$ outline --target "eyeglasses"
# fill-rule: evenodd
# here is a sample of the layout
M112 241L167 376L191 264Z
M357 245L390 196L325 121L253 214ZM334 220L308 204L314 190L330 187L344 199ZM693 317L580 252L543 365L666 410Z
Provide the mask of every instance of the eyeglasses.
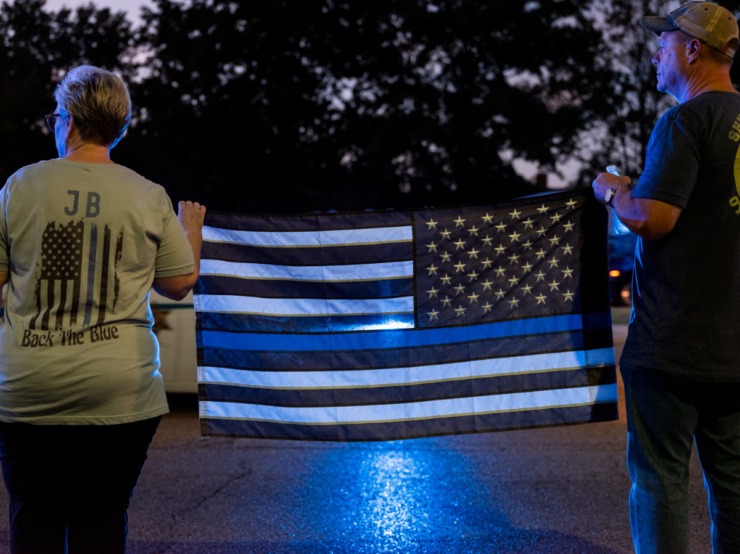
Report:
M55 132L55 128L56 120L63 117L61 113L54 113L43 116L47 127L52 134Z

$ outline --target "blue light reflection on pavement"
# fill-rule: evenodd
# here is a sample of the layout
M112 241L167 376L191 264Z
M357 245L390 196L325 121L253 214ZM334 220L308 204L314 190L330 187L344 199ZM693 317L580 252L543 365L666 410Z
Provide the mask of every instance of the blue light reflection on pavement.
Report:
M327 552L385 553L440 552L439 545L448 545L444 552L482 552L478 543L483 529L491 530L492 525L507 527L505 522L494 523L502 517L501 513L480 508L489 504L487 488L473 478L469 464L465 457L454 450L437 447L437 439L414 440L346 445L342 448L329 450L313 472L308 488L315 490L311 496L315 506L311 516L313 531L325 536L321 529L333 528L332 535L341 540L341 549L328 548ZM322 487L324 492L320 498L315 492L316 487Z
M365 458L361 464L358 480L362 488L362 497L365 502L360 512L360 519L364 522L368 533L374 534L373 540L377 542L382 539L396 540L418 530L428 531L429 523L429 513L425 506L426 500L430 495L430 485L425 477L428 467L424 460L417 460L418 456L408 452L391 451L389 452L375 452Z

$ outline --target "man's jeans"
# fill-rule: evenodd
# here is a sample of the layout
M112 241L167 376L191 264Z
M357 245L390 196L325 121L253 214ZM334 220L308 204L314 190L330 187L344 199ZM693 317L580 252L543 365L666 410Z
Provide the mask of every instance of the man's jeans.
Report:
M695 442L703 470L712 524L712 544L714 554L740 553L740 383L719 383L687 382L658 371L621 367L626 397L628 433L627 463L632 485L629 499L630 521L636 553L676 554L689 553L689 522L688 503L689 459Z

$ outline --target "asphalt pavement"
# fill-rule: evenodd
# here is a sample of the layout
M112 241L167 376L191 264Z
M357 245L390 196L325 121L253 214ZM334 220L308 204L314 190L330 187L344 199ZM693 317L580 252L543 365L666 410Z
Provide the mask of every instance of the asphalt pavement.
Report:
M163 419L133 498L129 514L129 554L398 553L539 553L618 554L632 552L627 510L628 479L624 465L625 425L623 414L619 421L565 427L373 443L334 443L200 437L196 398L191 395L171 396L171 413ZM699 469L695 461L691 486L693 554L709 554L706 504ZM0 494L0 552L7 552L7 499L4 489ZM615 346L620 352L626 329L616 316Z

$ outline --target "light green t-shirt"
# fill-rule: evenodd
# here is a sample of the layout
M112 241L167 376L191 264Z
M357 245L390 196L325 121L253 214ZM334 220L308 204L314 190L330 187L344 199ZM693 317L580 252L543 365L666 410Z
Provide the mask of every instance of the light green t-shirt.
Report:
M4 324L0 325L0 421L40 424L111 424L131 422L168 413L167 401L159 368L158 344L152 329L153 319L149 303L149 293L155 277L169 277L191 273L194 266L192 250L164 189L123 166L73 162L57 159L26 166L10 177L0 193L0 270L9 272Z

